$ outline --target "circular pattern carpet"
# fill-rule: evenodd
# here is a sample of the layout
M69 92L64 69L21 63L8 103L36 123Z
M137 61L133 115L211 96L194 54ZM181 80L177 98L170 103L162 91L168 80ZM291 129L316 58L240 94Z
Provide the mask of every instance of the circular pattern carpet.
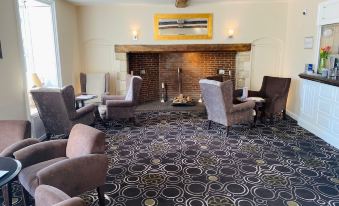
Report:
M288 206L339 205L339 151L297 125L295 121L291 119L277 121L271 125L258 124L256 128L249 129L245 126L233 127L230 131L230 135L226 138L225 127L218 124L213 124L211 129L207 130L206 117L202 114L183 112L145 112L138 115L139 125L134 127L133 124L120 121L110 123L107 128L100 122L96 122L96 127L107 134L107 153L110 161L105 188L106 192L106 205L123 206L155 205L166 206L228 206L237 205L242 206L267 205L278 206L283 205ZM90 191L80 196L90 205L98 205L96 191ZM21 205L19 186L14 185L16 205Z

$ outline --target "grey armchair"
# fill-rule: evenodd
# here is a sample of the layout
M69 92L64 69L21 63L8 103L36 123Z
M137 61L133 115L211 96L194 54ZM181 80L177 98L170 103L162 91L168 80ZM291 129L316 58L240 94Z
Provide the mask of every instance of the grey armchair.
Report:
M18 178L23 187L24 202L27 206L27 192L34 197L35 191L38 186L44 184L55 187L63 191L67 194L71 196L82 194L83 192L97 188L100 205L104 205L104 195L102 186L105 184L106 174L108 166L108 157L104 154L105 148L105 134L98 130L82 124L78 124L73 127L68 140L56 140L43 142L29 146L14 153L15 158L21 162L23 168L19 174Z
M127 94L124 96L112 96L114 95L108 96L108 95L103 97L103 102L106 106L106 113L105 118L109 120L112 119L128 118L132 118L135 119L135 109L138 104L139 95L142 82L142 78L139 76L135 76L127 75Z
M31 124L29 121L21 120L0 120L0 157L13 157L13 153L18 150L27 146L38 143L39 141L38 139L30 138L31 136Z
M72 198L62 191L54 187L47 185L42 185L38 186L35 192L35 200L36 206L86 206L85 202L80 198L78 197L74 197Z
M235 124L246 123L246 122L252 124L253 122L253 109L255 105L254 101L249 101L241 104L233 105L233 84L231 80L220 82L213 80L202 79L199 82L202 93L202 95L207 111L209 123L209 129L211 125L211 121L227 126L227 137L229 132L230 127Z
M31 90L31 93L39 113L39 115L45 127L47 137L50 137L52 134L57 135L64 135L68 136L72 126L78 123L89 125L93 124L95 119L95 113L97 110L97 106L93 104L87 105L77 110L75 108L75 97L74 90L73 86L69 85L64 87L61 89L43 88Z

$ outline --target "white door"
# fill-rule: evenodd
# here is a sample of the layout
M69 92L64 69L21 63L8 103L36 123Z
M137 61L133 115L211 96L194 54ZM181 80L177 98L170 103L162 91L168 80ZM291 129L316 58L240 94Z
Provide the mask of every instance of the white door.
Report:
M251 59L252 63L251 74L251 83L250 90L258 90L261 88L262 82L264 76L279 76L280 72L282 56L282 43L280 40L269 38L262 38L264 39L255 40L252 44L252 50Z

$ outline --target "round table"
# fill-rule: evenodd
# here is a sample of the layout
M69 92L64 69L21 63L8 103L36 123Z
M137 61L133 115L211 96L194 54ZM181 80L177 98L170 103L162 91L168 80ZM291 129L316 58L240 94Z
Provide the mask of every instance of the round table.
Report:
M0 186L2 187L2 191L5 205L8 206L12 205L12 199L11 184L14 179L19 173L21 170L22 166L20 162L19 161L12 158L4 157L0 157L0 170L8 171L4 176L0 177Z
M246 102L250 100L254 101L255 102L255 106L254 108L256 115L254 117L254 123L256 126L256 122L259 115L258 113L261 112L265 111L264 110L265 103L265 99L264 99L260 97L251 97L243 99L244 98L239 97L235 98L240 102ZM260 117L261 122L263 122L263 119L264 117L261 113Z

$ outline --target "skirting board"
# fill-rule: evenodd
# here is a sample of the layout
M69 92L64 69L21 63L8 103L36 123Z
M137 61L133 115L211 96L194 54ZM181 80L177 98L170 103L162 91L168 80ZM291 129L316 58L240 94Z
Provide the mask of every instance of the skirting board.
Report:
M338 149L339 149L339 141L338 137L336 137L332 135L325 131L319 129L314 126L314 124L304 121L300 119L299 118L298 125L300 126L312 133L314 134L328 143Z

